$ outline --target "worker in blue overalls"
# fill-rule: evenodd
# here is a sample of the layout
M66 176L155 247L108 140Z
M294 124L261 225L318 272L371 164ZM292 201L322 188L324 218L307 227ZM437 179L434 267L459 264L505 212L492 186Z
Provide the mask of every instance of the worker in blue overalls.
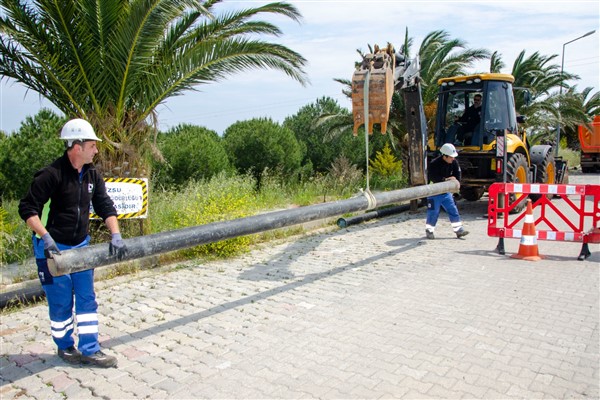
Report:
M33 245L39 277L48 302L52 338L57 346L59 357L70 364L89 364L107 368L117 366L117 359L104 353L100 348L98 340L98 327L97 304L94 289L94 271L90 269L60 276L52 276L49 271L47 258L64 250L87 246L90 240L89 231L90 203L94 208L94 212L103 219L112 236L108 252L120 260L127 250L120 234L115 207L107 193L103 179L92 163L94 156L98 153L97 144L101 139L97 137L91 124L82 119L73 119L64 124L60 137L66 141L66 150L62 156L46 167L37 172L27 193L18 206L21 217L33 231ZM75 325L79 340L76 349L73 335Z
M427 197L426 236L429 239L435 239L435 228L440 212L441 207L448 213L453 231L459 239L470 233L464 229L455 201L451 193L444 193L433 196ZM428 175L430 183L437 183L452 180L460 181L461 175L460 167L455 158L458 156L456 149L452 143L446 143L440 149L441 155L433 160L429 166L428 171Z

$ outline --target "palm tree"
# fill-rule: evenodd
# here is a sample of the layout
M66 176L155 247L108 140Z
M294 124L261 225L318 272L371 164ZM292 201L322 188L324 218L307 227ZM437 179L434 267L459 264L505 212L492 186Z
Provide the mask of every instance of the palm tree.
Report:
M46 98L69 117L81 117L90 120L103 139L101 165L106 170L116 167L126 169L120 173L135 173L135 168L146 166L146 157L153 151L157 131L156 108L170 97L180 95L201 85L214 82L241 71L268 68L282 71L302 84L308 82L303 69L306 61L301 55L281 45L258 39L260 35L281 35L280 30L273 24L256 18L263 15L280 15L299 21L301 16L293 5L283 2L275 2L263 6L215 15L212 10L220 0L157 0L150 2L143 0L60 0L56 1L0 0L3 15L0 19L0 74L2 78L13 79Z
M501 54L496 51L494 51L491 56L490 59L490 68L489 72L492 73L500 73L501 71L505 66L504 62L502 60Z
M568 89L561 99L560 109L563 132L567 147L572 148L579 148L578 129L578 125L588 125L588 129L592 130L591 123L595 115L600 115L600 91L592 92L593 87L587 87L580 92L577 91L577 87L575 86Z
M529 105L527 105L522 92L516 91L516 106L519 113L526 115L529 134L528 140L530 144L545 143L553 143L556 139L556 127L560 125L563 130L569 147L574 147L577 142L577 126L591 121L592 116L600 111L598 106L600 98L599 92L592 93L593 88L585 88L581 93L577 92L576 86L570 87L563 82L570 80L578 80L579 76L564 71L561 75L560 66L551 62L556 59L557 55L545 56L536 52L526 58L524 49L514 61L511 73L515 78L514 86L527 89L531 96ZM562 85L568 90L560 96L556 91ZM499 55L498 62L502 63Z
M452 39L446 31L439 30L430 33L424 39L418 53L421 65L421 75L423 90L423 102L426 105L436 100L438 90L437 81L442 78L467 74L476 61L490 58L490 54L488 50L482 49L469 49L466 42L460 39Z
M530 92L532 102L540 101L549 97L556 88L560 85L564 78L569 79L575 78L575 76L564 72L561 77L559 65L550 63L557 57L556 55L546 56L536 52L525 58L525 50L522 50L513 63L511 74L515 77L514 87L520 87L527 88ZM522 96L517 96L516 102L517 109L520 110L524 105L524 100Z

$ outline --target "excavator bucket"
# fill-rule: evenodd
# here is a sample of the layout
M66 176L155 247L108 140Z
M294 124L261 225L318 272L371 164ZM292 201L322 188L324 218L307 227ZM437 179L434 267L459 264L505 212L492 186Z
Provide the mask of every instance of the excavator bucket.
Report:
M381 124L381 133L385 135L389 118L392 95L394 90L394 67L395 63L393 51L380 50L373 54L366 55L360 67L354 72L352 80L352 104L354 125L353 132L355 137L359 127L365 123L365 109L368 109L368 120L366 124L367 133L372 134L374 124Z

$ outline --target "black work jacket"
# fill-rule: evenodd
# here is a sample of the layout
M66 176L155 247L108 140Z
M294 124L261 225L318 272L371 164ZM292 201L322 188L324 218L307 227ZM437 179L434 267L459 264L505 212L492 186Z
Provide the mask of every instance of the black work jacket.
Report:
M45 204L50 200L49 214L45 227L56 242L72 246L80 243L88 236L89 226L90 203L94 205L94 212L104 220L109 217L118 215L112 200L107 194L104 180L91 163L83 166L81 174L71 165L66 152L62 156L46 167L35 173L33 181L26 195L19 203L19 215L25 221L32 216L38 215L43 222L42 212Z
M461 172L460 167L456 159L450 164L443 160L443 155L436 158L429 164L428 171L429 182L434 183L444 182L448 177L454 176L459 182L461 178Z
M465 131L472 131L476 125L480 123L481 117L481 113L482 107L477 107L471 106L466 109L464 114L458 119L465 124Z

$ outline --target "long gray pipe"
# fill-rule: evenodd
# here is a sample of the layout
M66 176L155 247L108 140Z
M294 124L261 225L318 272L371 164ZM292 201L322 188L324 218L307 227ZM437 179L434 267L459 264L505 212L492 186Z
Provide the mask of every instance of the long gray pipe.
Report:
M377 210L370 211L360 215L354 216L349 218L345 218L341 217L336 222L339 228L343 228L377 218L380 218L404 212L410 209L410 205L407 204L403 205Z
M49 261L50 272L55 276L76 272L114 263L172 251L241 236L331 217L357 211L374 209L375 207L413 200L447 192L458 192L459 182L453 180L444 182L373 194L367 193L353 198L292 209L267 213L233 220L214 223L126 239L127 253L120 261L114 256L109 256L108 242L83 248L64 251Z

